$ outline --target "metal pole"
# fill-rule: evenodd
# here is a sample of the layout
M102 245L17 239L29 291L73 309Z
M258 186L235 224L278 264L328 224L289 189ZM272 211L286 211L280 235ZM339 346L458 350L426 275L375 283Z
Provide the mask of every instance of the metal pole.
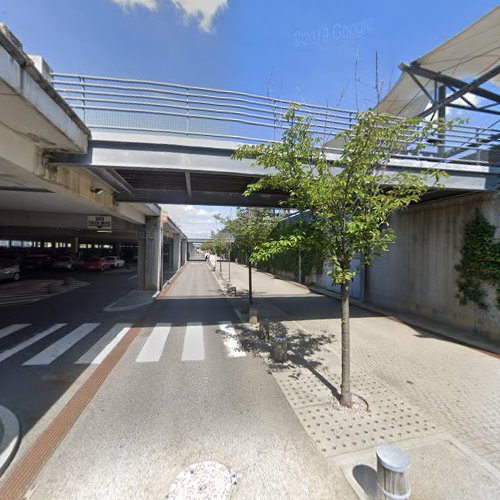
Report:
M251 258L250 260L251 253L249 249L248 252L248 259L249 279L249 306L253 303L252 282L252 272L251 265L252 267ZM250 222L251 216L251 210L252 209L248 208L248 218Z
M299 283L301 283L302 271L301 252L299 249L298 258L298 279Z
M229 249L228 254L228 278L229 284L231 281L231 274L230 270L231 258L231 249Z
M248 261L249 281L249 304L250 306L253 302L252 285L252 270L250 258L249 256Z
M444 131L438 135L439 137L438 156L442 158L445 156L446 146L446 142L445 144L446 139ZM446 105L442 104L438 110L438 119L443 122L446 118ZM446 88L443 84L438 87L438 100L443 101L446 97Z

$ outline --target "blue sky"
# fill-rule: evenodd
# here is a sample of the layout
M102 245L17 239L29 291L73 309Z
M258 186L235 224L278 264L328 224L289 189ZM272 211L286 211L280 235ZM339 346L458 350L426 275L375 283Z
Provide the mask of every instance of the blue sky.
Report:
M481 0L474 2L423 0L416 2L393 1L273 0L0 0L0 17L21 40L26 51L43 55L55 71L93 74L159 80L239 90L319 103L354 108L363 108L374 103L375 52L379 59L379 72L385 89L399 77L398 63L405 61L410 62L461 30L496 6L496 1ZM214 207L203 207L204 223L200 229L190 225L197 209L178 207L169 211L189 234L205 232ZM354 67L357 60L360 83L354 84Z

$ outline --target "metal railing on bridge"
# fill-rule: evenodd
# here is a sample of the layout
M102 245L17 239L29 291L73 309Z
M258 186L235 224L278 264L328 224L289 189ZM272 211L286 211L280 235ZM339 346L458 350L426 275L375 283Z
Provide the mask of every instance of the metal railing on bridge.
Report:
M155 134L217 139L248 143L263 143L280 140L287 125L282 117L293 101L249 93L150 81L70 74L53 73L53 85L91 130L125 131L140 134ZM500 129L495 129L465 125L458 125L444 135L429 138L417 155L407 154L401 156L443 162L457 162L483 165L492 163L492 158L498 155L500 144ZM311 131L331 140L335 134L352 126L356 119L356 111L305 103L300 103L299 115L311 117ZM331 152L339 151L338 147L330 147Z

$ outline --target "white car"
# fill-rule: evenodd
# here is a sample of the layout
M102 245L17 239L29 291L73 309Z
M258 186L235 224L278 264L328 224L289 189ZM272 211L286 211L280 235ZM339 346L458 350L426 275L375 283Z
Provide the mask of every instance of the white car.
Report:
M80 259L67 256L63 256L55 259L51 267L55 270L59 269L60 270L65 270L72 271L78 269L82 267L83 263Z
M117 256L106 256L105 259L110 263L113 268L120 268L124 266L125 265L125 261L119 257Z

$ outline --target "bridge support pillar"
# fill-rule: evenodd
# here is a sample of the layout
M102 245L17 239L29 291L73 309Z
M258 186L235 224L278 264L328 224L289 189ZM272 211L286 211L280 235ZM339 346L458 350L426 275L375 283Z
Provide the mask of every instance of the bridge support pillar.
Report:
M181 241L181 265L185 263L187 259L187 240L183 239Z
M182 256L181 245L182 241L180 235L176 234L173 238L173 246L172 250L173 258L173 270L176 271L181 267L182 263Z
M145 226L139 231L138 248L138 266L137 270L138 276L138 289L150 291L160 291L162 286L163 266L163 235L161 222L161 218L156 216L147 216Z

